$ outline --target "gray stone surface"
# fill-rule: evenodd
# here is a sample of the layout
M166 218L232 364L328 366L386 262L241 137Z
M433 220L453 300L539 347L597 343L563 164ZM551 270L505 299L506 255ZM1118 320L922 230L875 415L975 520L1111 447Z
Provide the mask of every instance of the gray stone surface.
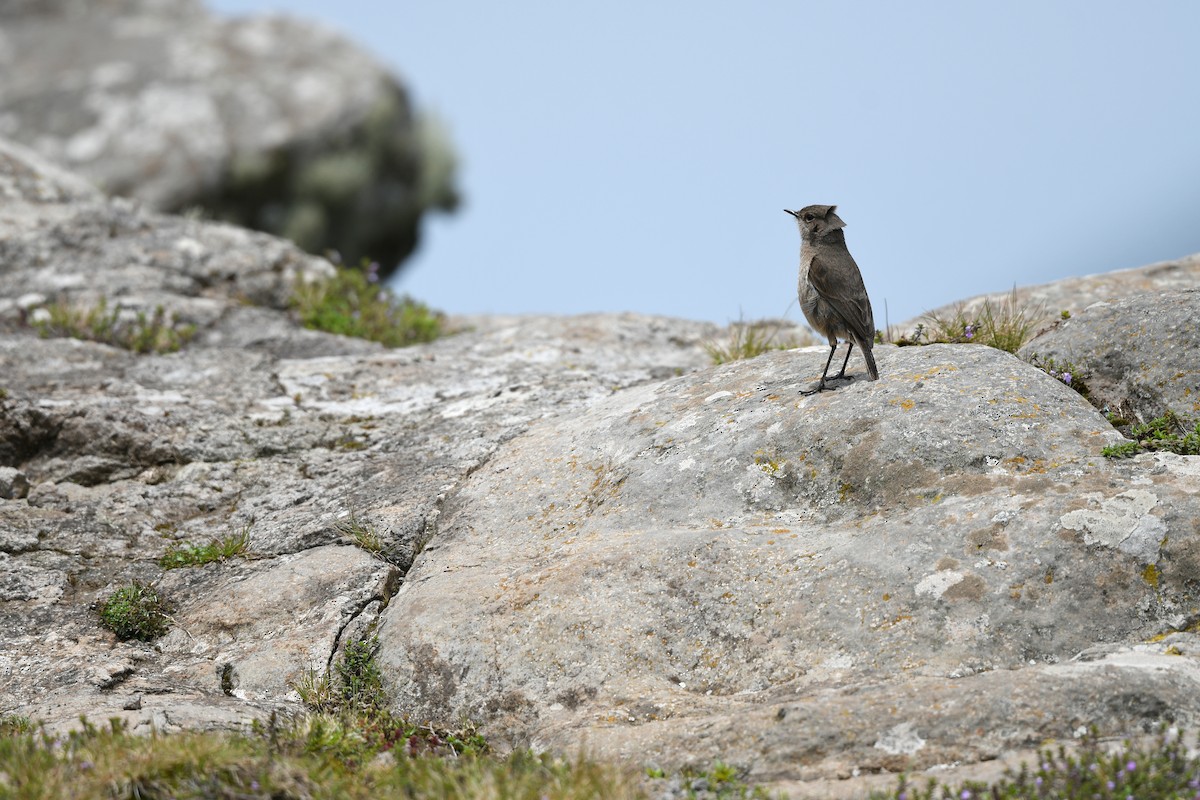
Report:
M803 397L827 357L824 345L712 367L702 345L725 334L709 324L628 314L457 319L461 333L403 351L297 328L285 308L291 285L327 273L331 266L273 238L224 225L155 214L103 196L18 147L0 143L0 490L0 599L0 714L29 714L56 728L116 715L137 731L241 727L274 711L301 713L296 682L327 670L347 640L375 627L394 709L421 722L477 721L492 742L592 752L672 768L724 760L797 796L850 795L897 772L957 763L965 776L994 774L995 762L1094 725L1111 737L1144 731L1162 720L1200 726L1198 458L1158 453L1110 463L1099 452L1121 436L1070 388L1016 357L975 345L876 349L882 377ZM132 312L163 304L198 329L179 353L141 355L93 341L39 338L28 322L56 298L89 304L101 297ZM131 579L153 584L171 607L171 630L152 643L118 642L99 622L95 605ZM221 563L164 571L157 561L170 547L248 534L249 552ZM381 552L357 547L352 528L373 530Z
M406 88L370 55L330 30L282 15L219 19L196 0L106 0L6 5L0 35L0 136L27 144L45 156L83 174L111 194L133 197L161 211L200 207L217 217L288 237L310 252L338 249L352 265L365 255L380 260L385 275L416 246L421 215L432 209L452 209L456 204L455 157L444 133L431 121L413 113Z
M1061 317L1062 310L1075 314L1096 303L1111 302L1129 296L1174 291L1197 287L1200 283L1200 253L1178 259L1135 268L1069 278L1033 286L1015 287L1017 303L1036 317L1040 317L1040 327L1049 326ZM995 308L1001 308L1012 298L1014 286L997 292L981 295L934 309L926 313L942 318L952 318L959 308L969 315L980 310L987 301ZM896 334L911 334L917 324L925 321L923 315L893 327Z
M725 748L763 778L781 777L801 764L809 777L830 777L843 771L927 767L1073 733L1082 720L1113 729L1147 722L1164 707L1194 721L1200 705L1182 701L1198 674L1182 665L1167 686L1152 658L1109 671L1068 666L1077 654L1100 643L1129 644L1187 624L1196 605L1195 481L1200 459L1168 455L1115 464L1099 456L1101 446L1122 440L1100 414L1070 389L1010 355L982 346L880 349L881 379L810 397L797 395L823 364L821 349L765 356L625 391L576 413L559 415L504 445L446 505L440 528L384 614L384 649L398 709L489 720L492 735L569 750L583 742L602 751L701 764ZM1153 697L1145 713L1105 709L1111 691ZM912 726L925 745L886 744L903 723Z
M1169 410L1191 420L1200 420L1200 292L1200 278L1189 288L1134 295L1096 302L1027 343L1019 352L1022 358L1073 364L1079 377L1086 380L1093 402L1129 418L1144 422L1160 416Z

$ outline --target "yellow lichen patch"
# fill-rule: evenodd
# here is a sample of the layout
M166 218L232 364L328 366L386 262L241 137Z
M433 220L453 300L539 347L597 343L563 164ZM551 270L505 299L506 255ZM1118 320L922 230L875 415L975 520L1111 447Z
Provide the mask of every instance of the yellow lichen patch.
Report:
M875 626L875 630L887 630L899 624L913 620L913 615L901 613L896 615L890 619L882 622Z
M902 410L907 411L911 410L915 405L915 401L907 398L901 399L897 398L889 401L890 405L899 406Z
M1048 585L1052 584L1054 580L1054 571L1053 567L1047 567L1044 576L1044 583Z
M946 364L938 366L921 373L916 373L903 377L916 383L927 380L944 372L951 372L958 371L958 367Z
M1160 576L1160 572L1155 563L1145 566L1142 572L1142 578L1146 583L1156 590L1159 588Z

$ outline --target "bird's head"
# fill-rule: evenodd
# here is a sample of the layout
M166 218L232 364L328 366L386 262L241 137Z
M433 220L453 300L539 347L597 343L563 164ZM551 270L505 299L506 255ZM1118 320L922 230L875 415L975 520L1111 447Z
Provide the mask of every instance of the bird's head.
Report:
M790 214L796 219L804 238L817 239L825 234L845 227L846 223L835 213L836 205L809 205L797 211L784 209Z

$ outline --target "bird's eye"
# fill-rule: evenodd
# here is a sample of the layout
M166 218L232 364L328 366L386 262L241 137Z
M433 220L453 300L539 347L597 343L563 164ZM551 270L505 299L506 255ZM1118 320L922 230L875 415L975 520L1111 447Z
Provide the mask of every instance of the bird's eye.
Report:
M807 213L803 215L804 221L809 222L813 221L815 219L815 215L811 213Z

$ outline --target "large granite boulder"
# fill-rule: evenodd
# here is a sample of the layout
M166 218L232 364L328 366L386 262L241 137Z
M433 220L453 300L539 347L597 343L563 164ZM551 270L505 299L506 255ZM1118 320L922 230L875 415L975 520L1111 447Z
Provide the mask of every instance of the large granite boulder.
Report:
M110 194L132 197L159 210L201 209L209 215L287 237L311 253L335 248L353 265L363 256L377 259L385 276L415 248L423 213L456 207L453 150L434 121L415 114L404 86L361 48L314 24L282 16L221 19L208 12L198 0L58 0L54 2L7 4L0 12L0 133L88 177Z
M302 713L298 683L329 668L346 642L374 630L394 710L422 722L476 720L493 742L597 753L671 768L723 759L797 796L851 794L909 772L957 762L965 776L994 775L994 765L1048 739L1069 740L1092 724L1106 737L1145 731L1161 721L1200 725L1198 458L1159 453L1110 462L1099 451L1122 438L1099 412L1062 382L1013 356L975 345L876 348L882 377L804 397L826 360L823 345L712 367L703 346L721 332L703 323L626 314L476 318L463 333L403 350L297 328L286 308L292 285L329 273L330 265L272 237L210 222L166 216L106 197L19 147L0 143L0 673L0 713L42 718L53 728L117 716L139 731L239 727L274 712ZM76 338L40 338L30 323L54 301L99 302L132 312L163 306L196 330L179 352L144 354ZM170 630L152 642L121 642L100 624L95 605L132 580L153 585L172 610ZM158 559L172 547L246 535L248 553L206 566L164 570ZM1179 336L1181 363L1198 359Z

